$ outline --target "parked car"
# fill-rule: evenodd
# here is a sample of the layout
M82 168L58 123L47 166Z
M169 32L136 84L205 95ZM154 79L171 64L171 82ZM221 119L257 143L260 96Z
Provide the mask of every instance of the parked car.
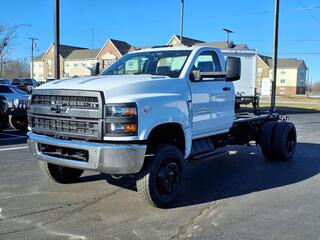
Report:
M8 114L11 115L10 123L11 123L13 127L20 131L25 132L27 131L27 127L28 123L27 118L27 110L29 102L29 97L30 95L13 85L0 84L0 94L7 105L8 107Z
M10 85L11 84L11 80L7 79L0 78L0 84L6 84Z
M8 125L8 107L5 101L4 97L0 96L0 132L2 132Z
M18 87L20 89L28 93L31 93L33 89L39 86L39 83L34 79L22 78L20 79L13 79L12 81L12 85L14 85Z

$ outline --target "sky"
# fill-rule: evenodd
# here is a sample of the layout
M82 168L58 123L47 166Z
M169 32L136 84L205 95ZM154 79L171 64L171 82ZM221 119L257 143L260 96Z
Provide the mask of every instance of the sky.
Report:
M61 44L73 45L81 47L94 48L101 48L108 38L123 40L133 45L139 46L154 45L165 45L174 33L180 34L180 0L60 0L60 27L61 33L60 40ZM253 49L257 49L260 54L272 56L273 46L274 0L257 1L253 0L230 0L226 1L210 0L185 0L185 21L184 36L207 41L223 41L227 38L221 28L227 28L234 31L230 39L236 43L244 43ZM284 58L297 58L305 60L310 72L310 81L320 81L320 0L280 0L279 57ZM23 26L19 28L16 42L10 53L12 59L30 57L31 53L31 42L28 37L38 37L36 56L45 51L53 40L53 0L14 0L6 1L2 0L0 8L0 22L10 25L25 24L31 24L31 27Z

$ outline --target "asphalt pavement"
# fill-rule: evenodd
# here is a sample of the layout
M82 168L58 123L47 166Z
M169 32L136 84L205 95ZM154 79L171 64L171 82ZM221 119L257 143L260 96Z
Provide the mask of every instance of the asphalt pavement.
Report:
M108 176L87 171L78 183L63 185L51 183L42 175L26 144L26 137L10 129L0 135L0 239L116 239L239 239L275 239L279 240L310 239L320 240L320 174L320 114L297 114L289 117L297 126L299 142L294 160L288 162L271 162L265 161L258 147L231 147L226 155L200 164L189 165L187 171L187 180L182 194L170 209L160 209L149 206L140 200L131 179L113 180Z

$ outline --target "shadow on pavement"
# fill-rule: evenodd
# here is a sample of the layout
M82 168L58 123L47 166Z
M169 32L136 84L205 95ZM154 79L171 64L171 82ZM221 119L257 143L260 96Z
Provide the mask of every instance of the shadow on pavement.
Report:
M15 130L11 129L7 130L4 130L4 131L0 133L0 146L3 146L17 144L22 144L27 142L27 137L25 133L19 132Z
M259 149L254 146L254 151L247 153L248 151L241 152L241 147L236 154L213 160L203 164L197 168L192 167L189 171L184 191L176 203L171 207L179 207L205 203L222 199L248 194L255 192L281 187L300 182L310 178L320 173L320 145L316 144L298 143L297 150L295 158L288 162L284 162L266 161L262 156Z
M247 148L238 146L230 148L229 154L219 158L208 160L204 163L190 164L187 170L186 182L183 191L177 200L172 204L171 208L175 208L206 203L222 199L239 196L256 192L285 186L303 181L312 177L320 173L320 144L298 143L295 158L288 162L266 161L260 152L259 147L251 147ZM135 181L134 177L126 176L118 179L106 174L96 174L98 175L85 176L81 177L79 182L88 182L93 181L106 180L109 184L135 191L136 191Z

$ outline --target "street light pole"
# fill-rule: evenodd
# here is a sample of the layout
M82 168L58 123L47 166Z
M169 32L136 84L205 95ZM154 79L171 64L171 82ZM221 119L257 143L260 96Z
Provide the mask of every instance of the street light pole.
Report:
M184 20L184 0L181 0L181 19L180 34L180 45L183 45L183 36Z
M275 6L274 25L274 46L273 65L273 77L272 86L271 105L271 111L273 114L276 110L276 88L277 74L278 54L278 40L279 20L279 12L280 0L275 0Z
M32 78L33 78L34 66L33 66L34 50L36 47L36 42L34 42L38 40L38 39L33 37L29 37L29 38L31 41L31 75L30 73L31 77Z
M54 0L54 57L55 75L55 79L60 79L60 28L59 9L59 0Z

